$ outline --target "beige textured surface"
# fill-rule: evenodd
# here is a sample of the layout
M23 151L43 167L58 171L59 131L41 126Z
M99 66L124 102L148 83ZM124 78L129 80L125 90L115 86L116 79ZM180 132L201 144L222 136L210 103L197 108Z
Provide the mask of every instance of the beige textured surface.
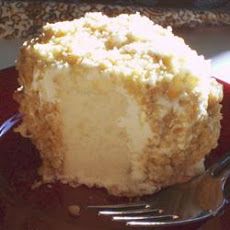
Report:
M93 185L106 187L110 193L117 195L135 196L151 193L167 185L187 180L201 171L203 167L203 158L213 148L217 145L220 128L220 102L222 98L222 88L214 79L210 78L210 66L208 61L184 44L183 40L173 35L170 30L153 24L150 20L137 14L129 16L124 15L114 18L109 18L100 14L87 14L85 18L78 20L45 26L41 36L32 40L24 45L18 63L18 67L20 76L19 81L23 88L21 96L17 98L21 105L20 110L24 115L24 122L19 129L24 136L28 134L40 150L44 161L41 173L45 181L59 179L75 184L78 182ZM140 111L140 123L147 124L151 127L150 136L146 135L148 142L139 140L140 149L136 152L130 146L130 127L127 122L124 127L115 126L114 119L110 119L110 111L113 118L121 118L127 110L121 105L127 102L127 97L136 101L131 104L137 104L137 115ZM92 175L101 170L107 173L109 165L113 166L116 147L120 146L119 152L125 153L117 156L120 163L116 166L121 169L119 176L125 180L122 186L113 176L116 171L111 170L107 177L112 179L106 182L104 176L92 179ZM83 153L93 151L86 145L92 141L93 133L98 137L99 124L103 122L104 127L110 127L114 134L109 134L104 128L100 134L101 138L95 139L93 145L103 159L108 159L101 165L96 151L91 155L95 160L95 173L90 164L90 172L86 165L91 160L91 156ZM76 173L72 176L65 170L69 168L66 159L74 165L74 156L81 157L86 164L78 165ZM76 118L81 124L81 128L75 121L71 131L65 127L71 124L70 119L66 114L75 114L83 110L86 115ZM83 140L78 146L71 138L75 132L78 138L83 137L84 118L89 117ZM100 103L100 94L104 95L103 100L105 113L101 113L93 107ZM125 98L115 93L117 88L123 88L127 94ZM79 102L76 106L68 104L74 96ZM106 143L110 146L103 145L103 136L113 138ZM92 98L87 96L87 94L96 93L94 105L92 105ZM109 105L108 100L112 94L113 98ZM115 111L122 111L115 117ZM116 135L115 144L111 141ZM81 106L80 100L86 101ZM122 169L122 163L127 166ZM138 121L133 122L138 126ZM86 137L90 137L88 143ZM77 175L81 170L81 176ZM145 128L143 135L147 132Z

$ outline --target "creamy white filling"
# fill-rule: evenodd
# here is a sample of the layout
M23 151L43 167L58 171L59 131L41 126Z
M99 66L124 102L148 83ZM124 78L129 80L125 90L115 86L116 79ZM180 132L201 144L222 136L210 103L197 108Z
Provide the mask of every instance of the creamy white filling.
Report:
M147 144L147 140L152 136L152 132L149 123L146 122L146 117L145 112L141 110L134 98L130 95L127 94L126 90L125 90L121 88L117 89L118 93L122 94L127 102L127 108L125 116L119 118L118 121L118 126L124 128L125 128L126 131L129 138L128 146L133 153L139 153L143 151L143 147Z
M113 83L110 79L105 76L101 76L97 71L92 71L85 73L78 74L74 72L65 70L62 75L51 76L53 71L49 70L43 78L43 82L38 83L46 90L51 92L42 95L47 97L46 100L54 101L54 95L58 96L58 102L60 107L62 123L63 139L65 149L64 156L64 173L63 178L67 180L76 180L80 183L86 184L90 186L95 185L109 187L117 187L121 190L126 191L133 190L137 185L137 180L131 175L142 175L140 172L134 172L137 168L133 163L134 159L133 155L143 154L143 150L151 136L151 130L149 125L146 120L140 107L135 100L123 87ZM55 79L57 86L52 85L49 79ZM54 70L53 75L57 74ZM142 180L139 176L138 181Z

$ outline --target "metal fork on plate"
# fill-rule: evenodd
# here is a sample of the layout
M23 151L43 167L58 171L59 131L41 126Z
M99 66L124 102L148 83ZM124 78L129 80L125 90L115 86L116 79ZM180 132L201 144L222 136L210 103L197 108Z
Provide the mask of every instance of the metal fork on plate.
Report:
M166 226L186 224L200 221L219 214L224 207L229 203L230 189L226 182L230 174L230 153L226 153L220 160L201 175L186 183L174 185L163 190L156 194L151 198L144 201L132 203L114 205L94 206L89 206L88 208L97 210L99 215L111 216L113 221L121 221L130 226Z

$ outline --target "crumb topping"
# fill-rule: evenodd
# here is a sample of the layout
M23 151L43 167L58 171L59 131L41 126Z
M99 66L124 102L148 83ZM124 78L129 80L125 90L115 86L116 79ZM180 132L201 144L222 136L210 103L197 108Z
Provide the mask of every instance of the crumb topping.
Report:
M87 68L99 67L101 71L107 73L111 76L115 74L127 78L131 78L152 85L163 78L171 80L176 74L190 75L194 77L189 80L194 84L199 79L210 74L210 63L184 43L183 39L174 35L170 27L166 28L156 24L148 18L137 13L132 15L122 14L116 17L109 17L99 13L86 13L85 17L71 21L61 22L53 24L48 24L44 26L41 36L30 41L24 44L32 58L34 55L38 61L44 61L60 68L65 64L78 65Z

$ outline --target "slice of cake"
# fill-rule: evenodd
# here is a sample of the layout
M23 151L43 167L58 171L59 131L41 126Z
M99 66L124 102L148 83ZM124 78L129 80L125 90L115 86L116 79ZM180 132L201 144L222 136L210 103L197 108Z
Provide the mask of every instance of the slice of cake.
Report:
M182 39L173 35L170 28L165 29L148 19L137 14L129 15L125 14L110 18L100 13L87 13L85 17L71 21L61 22L44 26L40 36L23 44L17 64L21 89L14 95L20 106L20 111L23 115L23 121L18 130L24 137L29 137L39 150L42 160L42 165L39 172L44 182L51 182L57 180L73 185L84 184L88 186L104 187L112 194L117 195L134 196L153 193L163 187L179 182L185 181L202 171L204 158L216 146L220 131L222 88L210 75L210 63L186 45Z

